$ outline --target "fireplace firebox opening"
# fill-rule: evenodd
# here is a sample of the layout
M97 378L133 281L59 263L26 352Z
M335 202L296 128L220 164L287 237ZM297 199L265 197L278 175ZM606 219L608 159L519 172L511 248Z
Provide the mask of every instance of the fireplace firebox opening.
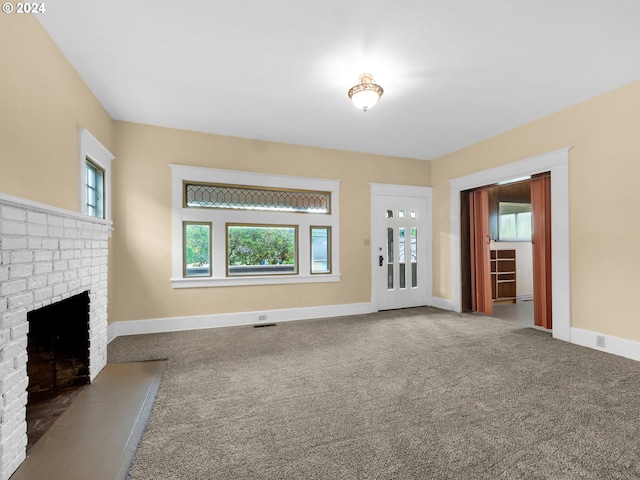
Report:
M29 329L27 347L27 373L29 378L27 408L27 425L28 447L32 447L58 416L63 413L82 387L90 382L89 369L89 316L90 308L89 291L79 294L28 313Z

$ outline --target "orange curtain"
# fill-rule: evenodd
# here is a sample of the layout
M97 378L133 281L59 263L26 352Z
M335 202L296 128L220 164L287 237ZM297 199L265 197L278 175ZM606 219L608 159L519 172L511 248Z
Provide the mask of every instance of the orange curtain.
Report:
M470 197L470 202L471 270L472 310L490 315L493 313L492 304L490 262L489 209L488 190L477 190L469 193Z
M551 180L550 176L532 178L531 185L531 198L533 222L533 234L532 238L533 250L534 311L534 324L551 330L552 327L551 267L551 194L550 187Z

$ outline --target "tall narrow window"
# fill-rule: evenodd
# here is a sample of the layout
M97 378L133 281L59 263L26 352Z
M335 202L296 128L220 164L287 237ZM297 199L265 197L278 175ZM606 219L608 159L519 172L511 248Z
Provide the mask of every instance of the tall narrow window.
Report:
M183 222L183 229L184 261L184 277L194 277L211 276L211 233L212 227L211 223L187 222Z
M311 226L311 274L324 273L331 273L331 227L321 227Z
M80 129L79 133L78 182L78 211L90 216L107 220L111 219L110 199L111 171L111 163L114 157L87 129Z
M99 218L104 218L104 189L104 171L88 159L87 158L86 165L86 213L87 215Z

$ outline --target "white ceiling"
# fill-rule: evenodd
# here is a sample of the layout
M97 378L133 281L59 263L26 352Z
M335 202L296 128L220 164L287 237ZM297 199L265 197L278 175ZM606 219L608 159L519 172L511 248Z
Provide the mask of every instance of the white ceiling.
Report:
M423 159L432 159L640 79L640 0L240 0L57 0L46 4L47 12L36 16L114 119L263 140ZM346 94L362 72L370 72L385 91L379 105L366 113L352 106Z

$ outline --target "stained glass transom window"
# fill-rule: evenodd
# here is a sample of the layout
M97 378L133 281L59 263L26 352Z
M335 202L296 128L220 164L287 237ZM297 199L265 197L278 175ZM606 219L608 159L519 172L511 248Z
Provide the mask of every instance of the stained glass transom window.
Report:
M312 213L330 214L330 206L331 194L327 192L284 190L245 186L207 184L189 183L185 182L185 207L192 207L251 210Z

